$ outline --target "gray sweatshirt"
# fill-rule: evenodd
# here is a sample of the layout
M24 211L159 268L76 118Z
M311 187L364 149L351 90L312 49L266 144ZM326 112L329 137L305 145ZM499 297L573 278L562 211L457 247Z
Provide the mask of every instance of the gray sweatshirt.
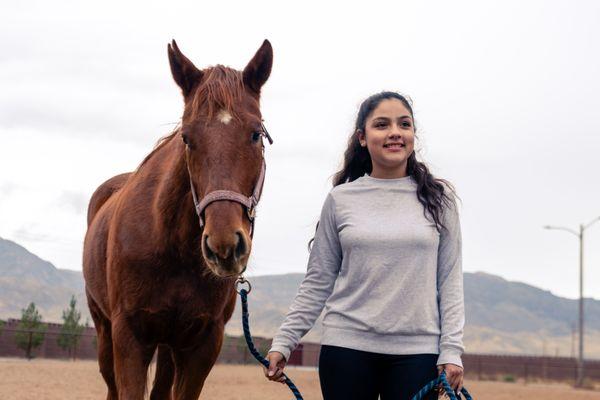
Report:
M438 354L437 365L450 363L462 366L464 314L461 231L457 206L444 208L441 219L448 230L437 231L434 223L425 217L423 205L419 201L416 193L417 185L411 176L384 180L365 175L353 181L334 187L326 197L310 254L306 274L286 317L273 339L270 351L280 351L287 360L299 341L312 327L324 308L322 344L332 345L385 354Z

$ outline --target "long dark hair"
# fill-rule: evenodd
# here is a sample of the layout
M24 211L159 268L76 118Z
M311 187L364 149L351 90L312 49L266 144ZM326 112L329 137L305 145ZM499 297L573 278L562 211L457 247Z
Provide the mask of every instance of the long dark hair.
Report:
M366 98L360 105L353 133L349 137L342 168L333 176L333 186L353 181L367 173L372 173L372 162L370 154L367 148L360 145L359 138L359 132L366 132L365 125L367 119L382 101L388 99L396 99L402 102L414 120L412 105L404 96L396 92L384 91ZM453 185L446 180L434 177L429 171L428 167L422 162L417 160L415 151L413 151L407 160L407 174L417 182L417 198L423 204L425 217L428 218L427 213L431 216L438 232L446 228L442 222L442 214L444 206L448 207L455 205L455 201L458 197ZM308 246L310 250L314 236L309 242ZM415 131L416 137L416 124Z

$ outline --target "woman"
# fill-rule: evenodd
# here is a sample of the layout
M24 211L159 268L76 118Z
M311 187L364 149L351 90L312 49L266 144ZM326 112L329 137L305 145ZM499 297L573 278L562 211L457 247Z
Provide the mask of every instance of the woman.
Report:
M391 400L408 399L445 369L452 389L461 390L463 383L462 355L464 348L462 342L464 319L463 282L461 259L461 232L453 186L445 180L434 178L423 163L417 161L414 149L415 128L411 104L396 92L382 92L369 97L360 106L354 133L350 136L343 167L334 177L334 186L325 200L311 250L306 275L285 320L275 336L267 357L271 366L264 372L269 380L284 382L283 369L291 352L310 329L325 306L319 363L319 376L324 399Z

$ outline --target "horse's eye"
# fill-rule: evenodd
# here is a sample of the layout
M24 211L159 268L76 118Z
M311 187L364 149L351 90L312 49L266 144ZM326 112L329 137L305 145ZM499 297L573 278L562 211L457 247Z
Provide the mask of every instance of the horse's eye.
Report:
M257 142L260 138L262 135L262 133L257 131L255 131L254 133L253 131L252 140L255 142Z
M189 145L189 141L187 136L184 132L184 134L182 134L182 138L183 142L187 145Z

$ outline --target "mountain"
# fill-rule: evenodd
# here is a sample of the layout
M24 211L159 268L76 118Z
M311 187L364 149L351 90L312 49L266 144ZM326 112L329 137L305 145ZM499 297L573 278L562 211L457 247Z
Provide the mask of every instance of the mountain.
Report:
M0 318L5 319L9 317L20 318L22 309L27 307L30 302L34 302L40 311L45 321L61 322L62 310L67 308L71 295L75 294L82 313L82 321L88 318L91 324L91 318L87 309L87 305L84 294L84 285L81 272L57 269L53 264L40 258L23 247L12 241L0 238Z
M538 354L570 356L573 346L572 328L577 320L578 301L559 297L549 292L521 282L511 282L490 273L464 273L466 320L464 341L467 352ZM0 238L0 318L20 317L20 310L33 300L46 321L60 322L62 311L67 305L71 294L76 294L80 308L85 318L89 316L85 299L82 272L58 269L14 242ZM271 337L283 321L305 274L293 273L289 274L251 277L252 290L249 296L250 324L253 335ZM587 357L600 358L600 300L585 299L586 338L585 349ZM241 335L241 307L239 299L234 315L227 325L226 332L232 335ZM304 337L303 341L319 342L322 327L320 317L311 331Z
M464 336L466 351L477 353L500 353L571 356L572 347L572 326L576 323L578 314L578 301L559 297L549 292L524 283L508 281L500 277L482 272L471 273L465 272L464 277L465 305L466 322ZM284 319L288 308L292 302L304 276L302 273L280 275L260 276L249 278L252 284L252 291L248 296L249 302L250 324L253 335L269 337L273 335ZM585 328L586 332L585 351L586 357L600 358L600 301L592 299L585 299ZM227 326L227 332L231 334L242 334L241 319L241 306L237 306L232 319ZM319 342L321 330L321 315L313 328L302 340Z
M564 299L549 292L521 282L511 282L497 276L481 272L464 274L465 303L467 324L507 332L534 332L545 331L553 335L571 335L572 324L576 324L578 316L578 300ZM600 301L588 298L584 298L584 308L586 329L600 331Z

